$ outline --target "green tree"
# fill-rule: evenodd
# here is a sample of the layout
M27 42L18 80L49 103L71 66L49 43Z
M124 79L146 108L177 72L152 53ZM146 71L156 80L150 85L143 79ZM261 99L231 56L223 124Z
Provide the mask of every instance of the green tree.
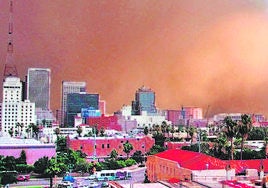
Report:
M240 134L242 139L241 143L241 147L240 158L242 161L243 155L244 141L247 139L249 131L250 132L252 128L252 121L250 116L246 114L242 114L241 117L241 122L240 120L237 126L238 126L238 130L239 136Z
M34 172L42 175L43 177L45 174L45 172L49 165L49 158L46 156L43 157L37 160L34 164Z
M173 126L170 131L172 135L172 140L174 140L174 136L175 130Z
M118 156L118 152L114 149L113 149L110 154L110 158L113 159L115 159L116 160Z
M49 161L48 166L45 171L45 172L50 179L50 187L52 188L53 186L53 177L58 176L62 174L67 171L68 168L66 163L63 162L62 158L57 156L56 158L51 158Z
M100 136L102 137L106 136L103 134L105 133L105 129L102 127L101 126L100 132Z
M131 158L133 159L138 163L142 164L143 162L143 156L141 151L135 151L132 156Z
M34 166L33 165L23 164L16 164L16 171L20 173L29 173L33 171L34 171Z
M15 171L16 169L16 160L14 156L6 156L3 160L5 167L7 171Z
M163 133L167 132L166 131L167 124L166 121L163 121L161 124L161 132Z
M223 123L223 131L229 140L231 144L231 160L235 159L234 158L234 153L233 140L235 136L236 138L237 132L237 122L233 120L232 120L230 116L228 116L224 118Z
M264 140L265 136L266 138L265 128L263 127L253 127L252 129L248 134L248 136L247 140Z
M123 144L123 150L127 155L127 160L129 158L129 154L133 149L133 148L132 144L127 141L125 141L127 142Z
M19 164L27 164L26 159L26 154L25 150L22 150L20 154L20 157L15 161Z
M195 135L196 129L195 128L191 126L189 129L189 133L191 140L191 145L193 143L194 133Z
M219 134L214 143L213 153L212 155L217 158L224 159L228 159L228 155L227 153L228 147L227 138L225 134Z
M161 146L159 147L164 147L164 143L166 138L164 135L164 134L157 132L153 134L153 137L155 141L155 144Z
M22 132L24 125L22 123L17 122L15 127L17 128L19 136L23 135L22 134Z
M0 155L0 171L6 171L4 159L6 158L2 155Z
M149 152L146 154L150 155L153 155L157 153L165 151L166 148L162 146L158 145L157 146L156 144L151 147L153 148L150 148Z
M77 172L81 172L83 177L84 173L89 172L90 166L88 162L87 163L86 159L82 158L79 158L76 163L74 170Z
M126 166L128 166L128 167L133 165L137 163L136 162L134 159L129 158L126 160L125 161Z
M32 131L35 137L38 138L39 130L39 126L34 124L35 123L30 123L29 127Z
M17 173L14 171L1 171L0 174L0 188L2 184L5 188L6 186L6 185L14 183L17 183L16 177Z
M147 126L145 126L144 130L144 134L147 135L148 135L149 131Z
M64 152L62 153L67 152L66 137L62 136L58 136L57 140L56 141L56 151L59 152Z
M97 128L97 125L95 125L92 130L93 134L94 135L98 136L99 132Z
M93 136L93 132L91 131L88 132L88 133L83 136L86 137L92 137Z
M54 131L57 137L57 141L60 133L60 128L57 127Z
M81 137L81 132L82 134L83 130L81 126L78 126L77 129L78 136Z
M9 134L12 138L14 134L14 128L12 126L8 131Z

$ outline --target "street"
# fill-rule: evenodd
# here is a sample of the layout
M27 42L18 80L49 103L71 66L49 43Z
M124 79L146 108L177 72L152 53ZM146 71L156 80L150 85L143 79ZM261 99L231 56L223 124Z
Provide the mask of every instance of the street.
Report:
M133 170L129 170L132 172L132 178L128 180L119 180L117 181L121 184L125 184L140 183L144 181L144 177L145 169L144 167L142 168L138 168ZM36 179L30 179L29 181L25 181L17 182L17 184L12 184L8 187L20 187L35 186L33 185L40 186L48 186L50 182L49 183L49 178L40 178ZM75 179L85 179L88 177L75 177ZM62 177L58 177L57 180L57 182L60 182L62 179Z

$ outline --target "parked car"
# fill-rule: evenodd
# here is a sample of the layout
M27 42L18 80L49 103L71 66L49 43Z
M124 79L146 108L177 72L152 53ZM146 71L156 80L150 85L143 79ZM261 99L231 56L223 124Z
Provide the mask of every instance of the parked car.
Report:
M18 175L16 179L18 180L16 181L29 181L30 177L30 175Z
M107 182L103 182L101 185L102 188L109 187L109 183Z

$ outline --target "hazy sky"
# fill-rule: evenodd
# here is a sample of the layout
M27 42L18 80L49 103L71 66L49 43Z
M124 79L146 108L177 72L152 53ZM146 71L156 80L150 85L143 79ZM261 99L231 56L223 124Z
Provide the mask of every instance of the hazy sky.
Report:
M156 105L161 109L178 109L182 106L199 106L205 108L210 105L209 114L224 112L244 112L268 114L268 14L266 1L254 0L165 0L106 0L13 0L14 4L13 20L14 24L14 58L20 77L24 79L29 67L37 67L50 68L52 72L52 106L54 110L60 108L61 80L78 81L86 81L88 93L100 93L101 99L106 100L108 114L121 108L123 104L131 104L136 90L143 85L149 87L156 92ZM6 57L7 37L9 13L9 0L0 0L0 56L2 77Z

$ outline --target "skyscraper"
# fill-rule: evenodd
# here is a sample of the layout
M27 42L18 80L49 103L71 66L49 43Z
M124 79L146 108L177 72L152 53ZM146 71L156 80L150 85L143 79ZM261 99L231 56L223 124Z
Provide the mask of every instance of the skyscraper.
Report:
M143 86L137 90L135 94L135 101L132 102L132 114L135 115L141 115L142 111L146 111L149 114L153 114L157 112L155 104L155 92L150 89L151 88L145 88L147 87Z
M51 75L51 71L50 69L40 68L30 68L28 69L27 80L27 99L31 102L35 103L36 108L39 108L45 110L49 110L50 108L50 93Z
M62 81L62 85L61 102L61 123L60 121L61 126L62 126L67 123L66 113L67 103L67 95L71 93L75 93L86 92L86 82L78 82Z
M1 110L1 129L3 133L11 133L18 136L18 135L22 136L24 133L24 137L26 135L26 131L28 127L31 123L35 124L36 122L35 111L35 104L27 100L26 101L22 101L22 84L19 78L15 77L7 77L4 82L3 85L3 102L1 105L2 109ZM19 125L21 126L16 126Z
M94 110L98 110L99 108L99 94L90 94L83 92L79 93L71 93L67 95L66 108L66 113L67 125L70 126L74 126L74 117L79 113L81 113L82 109L82 108L86 108Z

